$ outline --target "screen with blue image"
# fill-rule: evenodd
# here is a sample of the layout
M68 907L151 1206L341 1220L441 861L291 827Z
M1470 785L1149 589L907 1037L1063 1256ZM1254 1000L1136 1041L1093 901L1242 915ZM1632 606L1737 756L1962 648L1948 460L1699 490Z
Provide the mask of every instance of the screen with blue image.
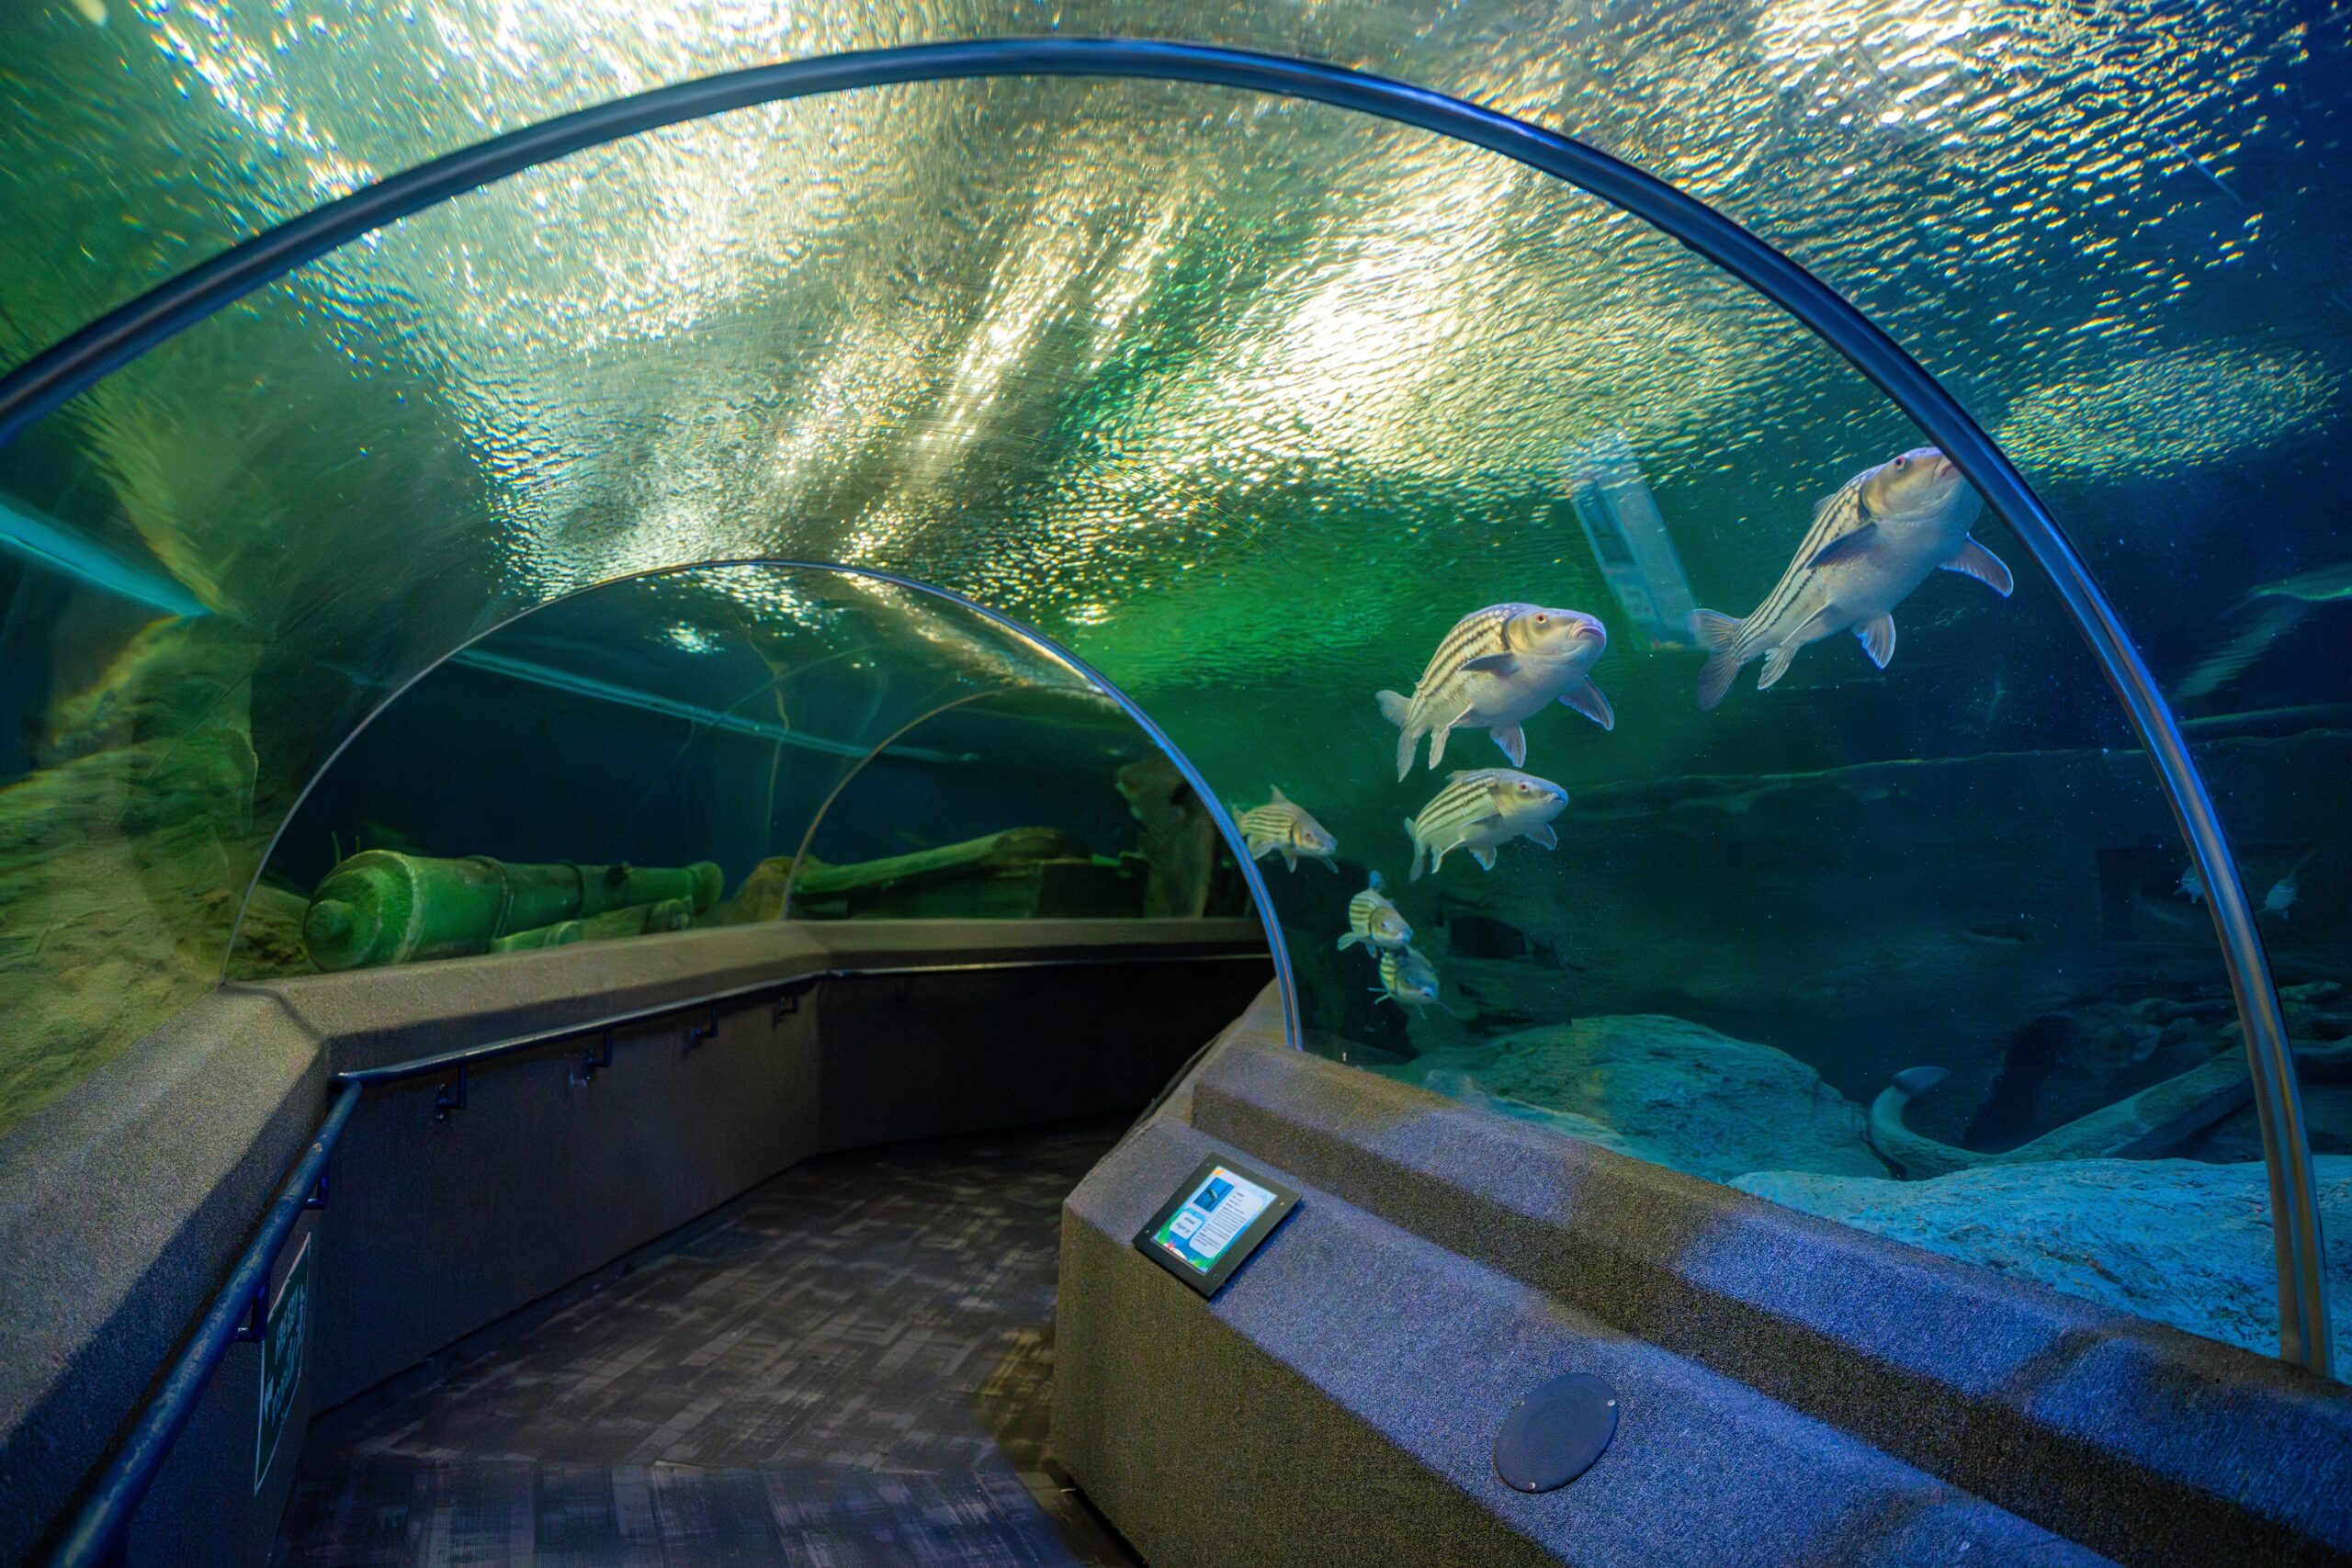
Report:
M1196 1271L1206 1273L1249 1224L1274 1201L1276 1194L1222 1166L1216 1166L1154 1234L1153 1243Z

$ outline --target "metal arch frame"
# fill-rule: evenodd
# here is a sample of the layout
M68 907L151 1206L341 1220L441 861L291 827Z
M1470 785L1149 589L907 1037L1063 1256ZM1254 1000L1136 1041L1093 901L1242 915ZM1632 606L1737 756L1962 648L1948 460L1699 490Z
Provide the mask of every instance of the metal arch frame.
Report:
M1248 852L1245 837L1199 771L1139 705L1076 654L1017 619L951 590L887 570L839 563L784 558L752 557L714 558L652 568L602 580L506 616L438 656L387 694L335 746L311 773L278 823L258 860L232 926L223 958L224 968L234 952L250 899L282 838L313 790L362 733L424 679L475 644L541 612L624 584L716 570L752 569L823 572L885 584L952 604L988 623L1017 643L1072 673L1082 684L1118 706L1170 761L1198 796L1239 867L1268 942L1283 1002L1286 1035L1293 1046L1304 1046L1294 973L1276 910L1260 867ZM878 753L906 732L903 728L887 738L837 783L834 793ZM1001 695L1007 688L993 688L978 695ZM937 709L925 713L917 723L936 716ZM833 800L829 795L817 818ZM791 878L797 880L797 855Z
M944 703L935 704L904 723L873 746L843 773L811 815L792 856L779 900L777 919L789 919L793 897L818 829L843 792L888 748L914 730L952 710L1015 693L1023 688L998 686L963 694Z
M1781 306L1881 389L1965 474L2032 556L2090 649L2152 759L2204 886L2240 1018L2266 1156L2278 1266L2281 1358L2331 1376L2324 1266L2310 1151L2282 1012L2250 905L2212 802L2169 705L2079 552L1999 446L1926 369L1849 301L1770 245L1695 197L1591 146L1439 92L1340 66L1250 51L1170 41L1012 37L887 48L753 67L678 84L548 119L391 175L236 245L108 313L0 378L0 445L120 366L257 288L366 232L544 162L650 130L754 105L878 85L1001 76L1117 77L1186 82L1306 99L1402 123L1498 153L1575 186L1644 220ZM1203 793L1222 830L1231 830L1220 806ZM1149 720L1119 698L1157 739Z

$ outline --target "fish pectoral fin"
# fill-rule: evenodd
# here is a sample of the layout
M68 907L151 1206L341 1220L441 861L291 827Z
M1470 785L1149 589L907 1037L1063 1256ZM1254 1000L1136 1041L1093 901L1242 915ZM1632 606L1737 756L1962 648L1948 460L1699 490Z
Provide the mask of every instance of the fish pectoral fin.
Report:
M1491 871L1496 864L1497 855L1495 849L1491 847L1477 847L1470 851L1473 857L1483 869Z
M1526 752L1526 745L1523 728L1518 725L1499 725L1491 728L1490 732L1497 745L1515 768L1523 763Z
M1883 670L1893 657L1896 641L1896 629L1890 613L1857 625L1854 631L1874 666Z
M1972 537L1967 537L1952 558L1939 564L1942 570L1962 573L1976 578L2004 598L2009 596L2015 588L2013 575L1998 557Z
M1605 730L1612 730L1614 722L1613 708L1605 695L1589 677L1583 677L1558 697L1559 702L1590 719Z
M1283 845L1280 851L1287 869L1295 872L1297 863L1297 855L1292 847Z
M1557 849L1557 837L1555 831L1548 823L1538 823L1528 829L1525 835L1531 840L1547 851Z
M1338 939L1337 946L1339 950L1344 951L1366 940L1363 937L1352 932Z
M1475 672L1503 676L1514 673L1519 669L1519 660L1516 655L1509 652L1499 652L1467 660L1459 668L1459 672Z
M1866 523L1825 544L1804 565L1809 570L1817 570L1840 561L1850 560L1867 553L1873 546L1878 536L1878 524Z
M1401 728L1408 722L1410 701L1402 694L1392 690L1383 689L1376 694L1376 703L1383 716Z

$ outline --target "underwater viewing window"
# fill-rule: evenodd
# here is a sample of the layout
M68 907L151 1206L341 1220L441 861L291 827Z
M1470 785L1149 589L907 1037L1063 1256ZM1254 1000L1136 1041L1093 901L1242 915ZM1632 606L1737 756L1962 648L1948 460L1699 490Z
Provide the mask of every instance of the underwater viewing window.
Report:
M1306 1047L1534 1123L2238 1344L2272 1348L2280 1334L2258 1095L2206 886L2086 629L2083 588L2038 570L2064 539L2012 537L1889 395L1763 296L1616 206L1492 152L1328 105L1183 83L1023 79L909 84L739 108L594 146L402 218L188 326L0 449L0 491L79 553L8 634L45 646L49 741L17 788L40 800L39 945L65 984L0 970L11 1015L40 1021L0 1079L34 1104L209 983L254 867L233 974L277 972L316 891L354 852L435 860L460 905L503 910L523 882L547 896L528 927L468 928L484 946L572 922L924 913L940 894L921 859L1014 828L1054 831L1023 913L1135 892L1140 911L1232 906L1238 870L1155 856L1121 773L1153 761L1125 716L975 625L854 590L697 562L780 552L935 582L1061 639L1149 713L1245 834L1293 960ZM2256 719L2221 713L2195 738L2225 795L2268 803L2240 859L2277 932L2345 930L2322 873L2346 852L2342 819L2281 785L2340 749L2336 734L2232 748ZM2283 976L2327 1193L2352 1190L2342 947L2317 944ZM81 893L110 879L146 890L132 909ZM681 191L717 239L664 220Z
M497 953L783 918L1125 918L1244 914L1247 886L1189 783L1119 705L1045 650L957 602L889 581L805 565L744 562L639 576L557 601L474 641L399 692L334 758L288 820L243 908L230 974L255 977Z

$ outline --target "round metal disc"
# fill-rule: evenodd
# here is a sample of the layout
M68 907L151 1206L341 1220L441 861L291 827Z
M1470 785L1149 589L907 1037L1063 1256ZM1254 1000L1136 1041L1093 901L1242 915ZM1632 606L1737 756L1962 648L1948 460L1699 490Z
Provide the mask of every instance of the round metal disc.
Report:
M1495 1441L1494 1461L1497 1474L1507 1485L1525 1493L1542 1493L1563 1486L1586 1472L1609 1446L1616 1429L1620 1404L1612 1388L1597 1377L1573 1372L1550 1380L1528 1393L1509 1413Z

